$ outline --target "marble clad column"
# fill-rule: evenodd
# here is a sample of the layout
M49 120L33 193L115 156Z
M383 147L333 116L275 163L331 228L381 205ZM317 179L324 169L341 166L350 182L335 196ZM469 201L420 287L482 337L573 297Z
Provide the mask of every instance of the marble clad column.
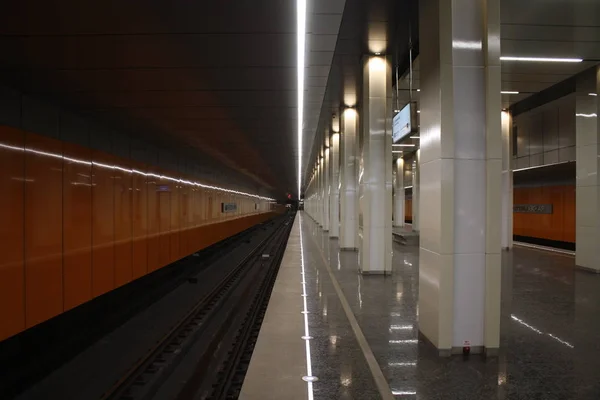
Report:
M316 205L317 211L316 210L317 219L318 226L322 226L322 169L322 160L320 155L318 156L317 173L317 181L316 194L317 192L316 201Z
M420 195L420 149L415 152L415 156L413 161L412 170L412 179L413 183L412 192L412 230L419 232L419 211L420 201L419 203Z
M372 56L364 58L363 73L363 120L361 138L362 143L360 165L362 169L359 174L359 267L362 274L391 274L392 258L392 166L391 107L391 75L389 62L382 56Z
M340 156L339 152L340 140L340 133L335 133L331 136L330 143L330 153L329 158L331 166L330 167L331 173L330 211L329 236L332 238L338 238L340 233L339 208L340 195L339 194L339 179L340 171L339 164Z
M509 111L502 111L501 117L502 129L502 218L502 228L501 247L504 249L509 249L513 247L513 183L512 160L512 117Z
M393 199L394 203L394 215L393 222L395 227L403 227L405 222L405 200L404 177L404 160L402 157L398 157L395 162L396 174L396 178L395 182Z
M460 352L467 344L473 353L485 351L492 355L499 348L501 265L501 200L502 166L500 41L500 0L419 0L420 52L420 127L421 135L419 208L420 251L419 280L419 329L443 355Z
M584 269L600 273L600 220L599 191L600 178L598 174L599 170L600 144L600 124L598 124L598 116L600 112L600 103L597 95L600 91L600 67L596 67L587 71L578 78L576 85L576 199L576 265Z
M330 219L329 215L330 211L330 179L330 153L329 148L326 147L324 151L323 162L323 221L323 230L327 232L330 230L329 225Z
M358 242L358 192L357 188L358 184L358 163L356 155L357 149L357 140L358 114L355 109L347 108L342 115L342 122L340 162L341 185L340 192L340 209L341 213L340 222L340 249L345 250L357 250Z

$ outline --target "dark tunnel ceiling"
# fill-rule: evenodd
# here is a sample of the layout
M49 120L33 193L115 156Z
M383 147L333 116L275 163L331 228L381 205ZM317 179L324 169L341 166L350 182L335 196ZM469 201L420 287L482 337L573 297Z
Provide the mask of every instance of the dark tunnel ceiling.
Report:
M194 149L201 158L208 156L218 163L243 174L257 186L267 187L276 195L296 191L295 139L296 115L296 37L295 2L278 0L244 1L118 1L34 0L19 2L4 2L0 8L0 73L5 84L36 96L74 106L83 114L90 114L117 129L127 129L142 136L150 137L177 147Z

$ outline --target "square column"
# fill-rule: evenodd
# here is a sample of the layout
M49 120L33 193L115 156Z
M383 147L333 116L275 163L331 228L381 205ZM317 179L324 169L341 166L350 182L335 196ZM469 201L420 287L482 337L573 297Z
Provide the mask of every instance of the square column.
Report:
M413 184L412 191L412 230L418 233L419 229L419 210L420 202L419 203L420 196L420 149L415 152L415 155L412 166L412 180Z
M317 176L316 199L316 208L317 208L316 212L317 222L319 226L322 226L322 221L323 223L322 216L323 211L322 209L323 205L322 200L322 187L323 181L322 174L322 170L323 162L320 154L317 161Z
M384 57L365 57L363 68L363 125L362 123L359 180L359 267L362 274L384 274L391 273L392 251L392 167L391 104L391 75L389 63Z
M439 350L442 356L462 352L463 346L469 346L472 353L487 351L492 354L499 348L501 264L501 204L502 160L500 64L500 0L419 0L421 98L420 207L427 212L420 214L419 329Z
M403 227L405 222L405 200L404 177L404 160L402 157L398 157L395 164L396 172L396 178L395 182L393 198L394 204L394 212L393 223L395 227Z
M327 232L329 231L329 225L330 219L329 215L330 209L330 172L330 153L329 148L325 148L324 152L323 161L323 230Z
M600 151L600 125L597 117L600 113L600 104L597 95L600 91L600 66L587 71L578 78L576 85L576 235L576 265L584 269L600 273L600 249L598 245L600 237L600 177L598 176Z
M346 109L342 115L341 149L340 156L340 177L341 181L340 196L340 250L355 250L358 246L358 164L356 155L357 149L357 138L358 116L356 109Z
M338 238L340 234L340 224L339 217L340 213L339 208L340 197L339 193L340 167L339 163L340 159L340 133L334 133L330 140L330 169L331 173L330 194L330 211L329 236L332 238Z
M502 165L502 215L501 219L502 223L501 244L502 249L509 249L513 247L513 181L512 158L512 117L509 111L502 111L501 123L502 125Z

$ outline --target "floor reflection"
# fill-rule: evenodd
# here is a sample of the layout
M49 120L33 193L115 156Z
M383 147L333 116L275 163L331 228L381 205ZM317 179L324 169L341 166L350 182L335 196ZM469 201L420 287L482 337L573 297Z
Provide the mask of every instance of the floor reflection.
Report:
M487 358L481 356L440 358L434 348L418 336L418 247L394 244L393 272L390 277L358 275L358 253L339 250L337 240L330 240L306 214L303 220L305 251L310 259L309 268L320 312L313 314L314 329L322 330L327 340L326 357L317 351L313 353L323 369L335 369L337 383L319 394L315 384L315 398L379 398L371 376L323 265L323 258L328 262L347 299L395 397L426 400L434 399L600 399L600 340L600 276L575 270L573 257L519 247L503 254L501 346L499 357ZM322 388L327 386L320 377Z

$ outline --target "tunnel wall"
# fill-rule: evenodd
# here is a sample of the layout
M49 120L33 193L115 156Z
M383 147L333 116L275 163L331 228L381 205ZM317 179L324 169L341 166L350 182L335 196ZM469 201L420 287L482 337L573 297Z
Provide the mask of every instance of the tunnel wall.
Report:
M14 127L0 125L0 181L2 185L0 203L0 340L7 338L197 251L270 218L276 211L268 201L193 185L194 176L145 163ZM236 203L237 210L229 212L222 212L221 203Z
M513 212L513 233L516 240L525 241L540 244L566 248L574 248L575 240L575 229L576 208L575 185L556 185L552 186L514 187L513 200L515 205L532 204L552 204L552 214L538 214Z

